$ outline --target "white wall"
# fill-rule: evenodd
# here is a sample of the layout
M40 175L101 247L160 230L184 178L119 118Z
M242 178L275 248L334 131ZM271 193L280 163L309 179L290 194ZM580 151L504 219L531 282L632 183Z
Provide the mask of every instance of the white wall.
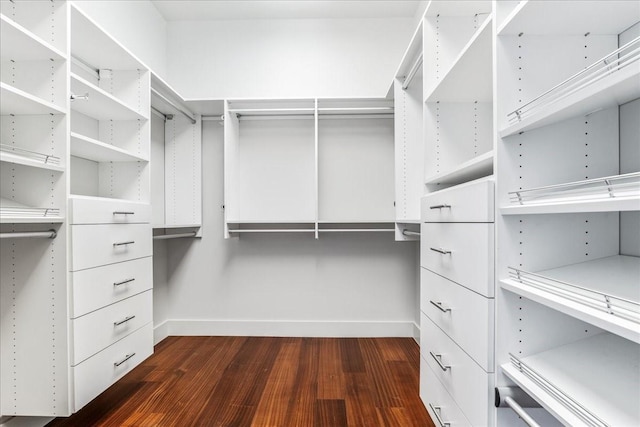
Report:
M77 6L136 56L162 78L166 78L167 72L167 57L166 53L167 37L166 21L150 0L122 1L106 0L83 0L74 2Z
M168 54L171 59L168 65L169 81L185 98L293 98L334 97L369 97L386 96L396 69L415 29L415 18L396 18L391 19L325 19L168 22Z

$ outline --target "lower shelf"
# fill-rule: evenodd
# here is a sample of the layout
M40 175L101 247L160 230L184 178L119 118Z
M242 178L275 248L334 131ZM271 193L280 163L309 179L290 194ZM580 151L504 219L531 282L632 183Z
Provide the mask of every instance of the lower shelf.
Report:
M60 213L60 208L45 208L31 207L23 205L8 199L0 198L0 223L60 223L64 222L64 218Z
M502 369L505 374L565 425L578 426L640 426L640 353L638 345L627 340L608 333L603 333L536 354L520 358L511 355L511 363L503 364Z

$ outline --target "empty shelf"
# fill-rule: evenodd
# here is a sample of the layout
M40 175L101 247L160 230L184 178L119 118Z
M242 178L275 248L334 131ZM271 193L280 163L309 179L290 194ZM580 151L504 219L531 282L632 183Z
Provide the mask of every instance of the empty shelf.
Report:
M71 155L98 162L125 162L148 161L148 159L125 150L111 145L85 136L71 131L70 148Z
M88 96L88 99L78 99L70 101L72 109L90 117L100 120L135 120L139 119L146 120L148 117L140 113L105 91L79 76L71 72L71 91L73 95L80 96Z
M65 110L52 103L35 96L0 81L0 115L7 115L11 114L18 115L34 115L57 114L66 114Z
M513 268L509 272L510 278L500 281L503 288L532 300L640 344L640 292L638 288L640 277L640 258L629 256L613 256L533 273Z
M454 169L430 176L425 179L425 184L429 185L438 184L457 184L483 177L491 175L493 172L493 151L489 151L461 164Z
M41 169L45 169L58 172L62 172L66 169L60 165L60 158L55 156L40 153L5 144L0 144L0 161L10 163L22 165Z
M0 198L0 223L59 223L64 221L64 219L60 214L60 208L45 208L29 207L11 200Z
M511 355L511 363L502 365L503 372L563 423L572 426L636 426L640 418L640 355L637 344L611 334L603 333L536 354L521 358Z
M4 61L12 60L17 61L30 61L56 59L65 59L66 55L42 39L6 16L0 13L0 58Z

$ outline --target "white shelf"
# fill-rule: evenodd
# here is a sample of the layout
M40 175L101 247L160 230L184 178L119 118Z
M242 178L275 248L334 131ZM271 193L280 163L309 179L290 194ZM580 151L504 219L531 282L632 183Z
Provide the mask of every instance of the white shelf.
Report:
M254 219L250 220L237 220L227 220L226 223L229 224L311 224L315 224L315 220L267 220Z
M447 102L489 102L493 101L492 78L492 18L490 14L482 24L454 61L449 69L435 86L426 92L425 102L434 102L438 101Z
M202 224L155 224L151 227L154 229L177 229L196 228L200 228Z
M521 370L516 362L502 365L503 372L565 425L578 426L637 426L640 419L640 356L637 344L610 334L603 333L520 359L523 365ZM588 424L582 417L589 419Z
M397 224L421 224L421 220L419 219L396 219L395 222Z
M383 228L337 228L335 229L318 229L318 233L345 233L364 232L368 233L375 232L394 232L395 234L395 229Z
M511 268L509 279L501 280L502 288L574 317L640 344L640 294L638 290L638 283L640 279L640 258L636 257L618 255L533 273L521 272Z
M65 168L59 164L60 159L57 157L21 149L16 147L0 144L0 161L3 162L21 165L41 169L49 170L57 172L64 172Z
M0 13L0 57L2 61L7 61L11 60L18 61L30 61L54 59L55 60L66 59L66 55L39 37L6 16Z
M39 208L27 206L8 199L0 198L0 223L61 223L65 220L60 214L60 209L56 208Z
M521 33L528 35L583 35L587 33L595 34L618 34L640 20L640 11L637 2L624 0L620 1L590 1L587 7L577 7L575 0L564 1L556 0L547 2L534 0L524 0L509 15L499 27L497 31L498 35L517 35ZM570 15L571 19L567 19Z
M58 114L66 114L65 110L52 103L30 94L5 83L0 81L0 115L35 115Z
M253 117L254 116L260 117L271 116L294 116L299 115L303 116L308 115L312 116L316 113L314 108L271 108L267 109L253 108L244 108L242 109L229 109L229 112L235 114L240 117L241 116Z
M132 162L141 161L145 162L149 159L137 155L128 151L85 136L71 131L70 146L70 155L98 162Z
M71 92L77 96L83 96L88 94L88 100L78 99L71 101L71 109L93 118L100 120L145 120L149 117L140 113L105 91L79 76L71 72Z
M95 196L89 196L77 194L69 194L69 198L86 200L91 201L91 200L98 201L122 202L130 204L134 203L142 205L149 205L149 202L134 200L118 198L114 198Z
M494 152L492 150L461 164L454 169L430 176L425 179L425 184L429 185L442 184L457 184L483 177L491 175L493 172L493 162Z

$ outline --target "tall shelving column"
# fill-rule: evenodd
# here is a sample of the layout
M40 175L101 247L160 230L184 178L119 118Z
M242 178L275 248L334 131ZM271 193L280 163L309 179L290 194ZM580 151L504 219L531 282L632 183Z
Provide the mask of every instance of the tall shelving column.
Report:
M0 6L0 111L0 329L0 416L64 416L70 414L68 353L67 252L66 197L68 186L67 160L68 140L68 4L63 1L39 2L17 2L1 1Z
M536 2L495 2L497 16L496 123L498 234L496 301L496 386L520 388L542 408L523 408L539 425L605 426L640 425L640 219L640 130L637 120L640 110L640 6L637 2L611 1ZM510 408L499 407L496 416L498 426L524 425Z

